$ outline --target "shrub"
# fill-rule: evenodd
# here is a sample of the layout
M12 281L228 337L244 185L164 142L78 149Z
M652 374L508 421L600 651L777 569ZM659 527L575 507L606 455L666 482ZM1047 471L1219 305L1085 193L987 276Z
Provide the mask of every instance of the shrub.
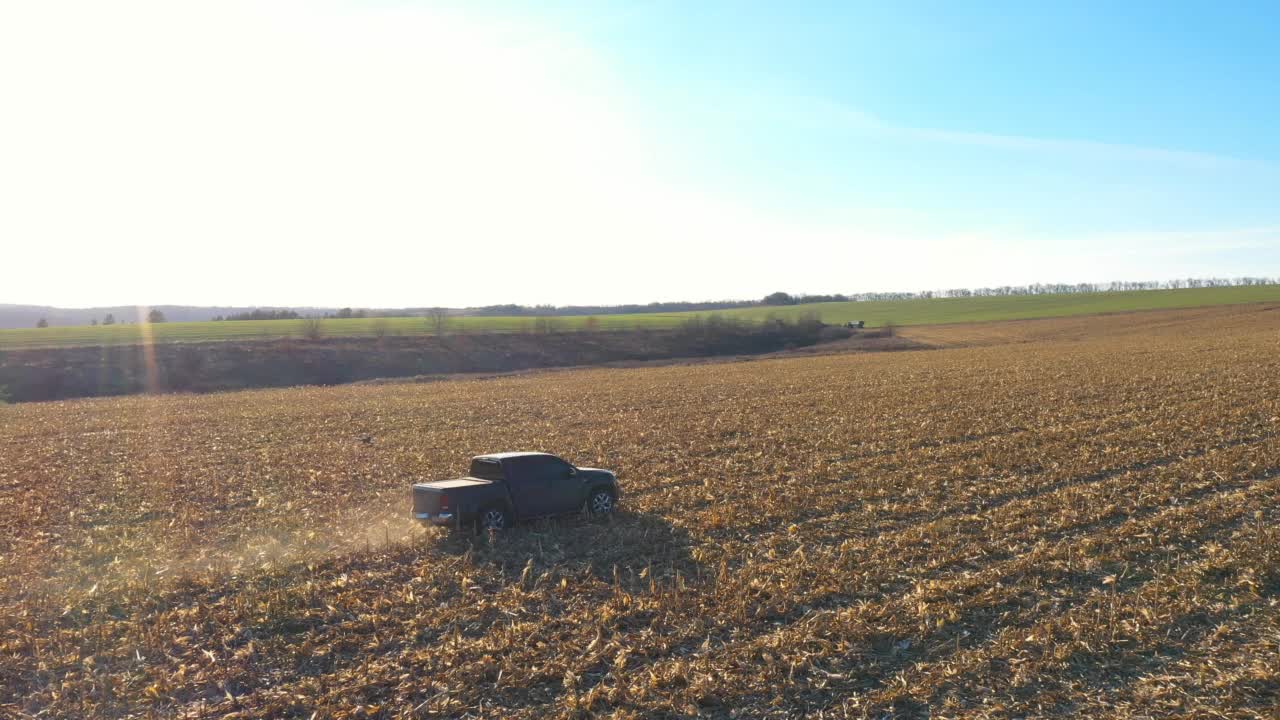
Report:
M534 332L540 334L548 334L560 331L561 322L556 318L550 317L539 317L534 319Z
M827 325L820 328L818 334L818 342L828 342L850 338L854 335L854 331L843 326L835 325Z
M429 309L427 315L429 328L437 335L443 334L447 328L449 318L448 309L438 307Z
M824 324L819 314L815 311L806 311L801 313L795 318L794 323L797 327L808 328L821 328Z
M323 336L323 327L321 319L313 317L303 319L301 327L303 337L309 340L320 340Z

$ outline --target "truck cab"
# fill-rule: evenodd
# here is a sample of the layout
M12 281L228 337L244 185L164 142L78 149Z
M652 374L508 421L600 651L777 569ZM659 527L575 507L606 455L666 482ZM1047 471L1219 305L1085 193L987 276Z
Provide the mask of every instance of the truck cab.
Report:
M462 478L414 484L413 489L413 516L422 524L500 530L530 518L558 515L583 510L595 515L607 515L613 511L620 496L616 475L611 471L594 468L579 468L554 455L538 452L508 452L477 456L472 459L468 475Z

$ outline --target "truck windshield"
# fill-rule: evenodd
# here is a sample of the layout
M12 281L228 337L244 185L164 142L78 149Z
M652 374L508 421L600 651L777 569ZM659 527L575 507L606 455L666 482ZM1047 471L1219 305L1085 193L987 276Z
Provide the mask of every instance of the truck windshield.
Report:
M490 459L474 459L471 464L470 472L470 476L482 479L500 481L504 480L503 470L500 462Z

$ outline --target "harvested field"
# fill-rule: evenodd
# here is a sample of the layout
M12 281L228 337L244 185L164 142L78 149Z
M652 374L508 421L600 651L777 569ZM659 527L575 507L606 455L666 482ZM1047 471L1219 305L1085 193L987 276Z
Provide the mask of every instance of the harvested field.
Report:
M1179 337L1206 335L1217 337L1280 326L1280 322L1271 316L1280 314L1280 303L1271 302L1219 306L1179 310L1158 310L1075 317L1049 318L912 327L900 329L898 335L934 347L960 347L1022 343L1113 340L1135 333L1146 337L1159 336L1175 342Z
M1092 319L1089 336L1056 335L1034 322L962 348L649 368L588 370L485 380L88 400L0 407L0 716L29 717L943 717L1276 717L1280 687L1280 313L1253 308L1212 323L1195 313L1135 323L1132 315ZM513 448L543 449L620 473L626 511L607 523L573 519L521 528L490 541L450 538L405 522L410 481L458 474L472 453Z

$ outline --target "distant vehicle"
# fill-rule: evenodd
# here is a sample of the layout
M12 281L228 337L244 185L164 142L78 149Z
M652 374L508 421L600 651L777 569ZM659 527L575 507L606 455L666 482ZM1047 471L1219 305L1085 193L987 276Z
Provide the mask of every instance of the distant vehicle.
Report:
M863 329L864 327L865 321L860 320L858 321L848 321L846 324L846 328L851 329Z
M616 474L608 470L576 467L556 456L537 452L509 452L477 456L471 460L469 476L456 479L413 484L413 517L425 525L452 526L458 529L467 528L502 530L529 518L558 515L584 510L593 515L608 515L616 508L620 495Z

